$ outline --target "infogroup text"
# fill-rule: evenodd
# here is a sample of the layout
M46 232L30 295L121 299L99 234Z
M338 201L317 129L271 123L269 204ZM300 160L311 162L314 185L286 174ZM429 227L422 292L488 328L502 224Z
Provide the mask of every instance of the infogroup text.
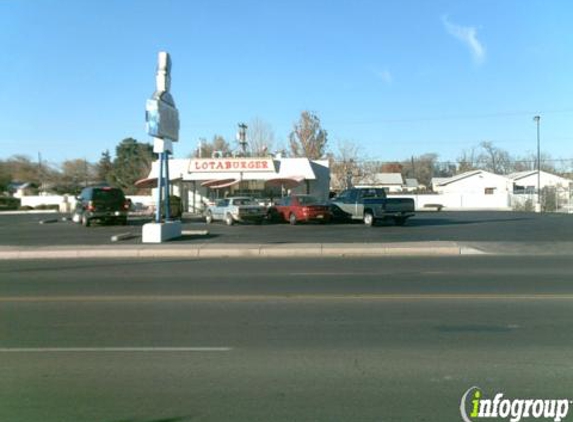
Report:
M464 422L474 422L479 420L488 418L507 419L511 422L519 422L523 419L528 419L547 420L556 422L560 422L566 418L572 403L569 399L512 399L504 398L504 393L495 393L491 398L485 398L484 394L480 388L475 386L470 388L463 394L460 405L460 412Z

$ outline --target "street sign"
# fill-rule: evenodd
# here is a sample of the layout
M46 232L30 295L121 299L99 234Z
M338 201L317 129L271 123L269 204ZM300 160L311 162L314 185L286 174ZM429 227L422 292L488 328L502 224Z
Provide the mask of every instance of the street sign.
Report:
M161 138L168 139L175 142L178 141L179 129L179 118L177 109L160 99L149 99L146 103L146 128L149 135L155 138Z

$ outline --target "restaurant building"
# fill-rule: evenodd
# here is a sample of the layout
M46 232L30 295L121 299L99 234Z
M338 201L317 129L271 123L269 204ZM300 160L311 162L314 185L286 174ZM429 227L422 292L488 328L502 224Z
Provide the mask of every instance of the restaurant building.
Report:
M268 204L277 199L290 193L301 193L314 195L321 200L328 199L330 180L329 160L310 160L306 158L250 157L248 158L207 158L169 159L169 176L172 194L180 197L184 209L190 212L201 212L210 203L219 198L243 195L253 197L262 203ZM156 187L159 164L157 161L153 163L151 171L147 178L135 183L140 187Z

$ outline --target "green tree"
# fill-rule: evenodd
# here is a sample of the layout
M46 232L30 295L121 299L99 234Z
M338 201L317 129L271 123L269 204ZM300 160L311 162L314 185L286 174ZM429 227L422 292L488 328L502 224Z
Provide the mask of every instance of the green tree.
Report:
M327 132L321 126L319 117L314 113L307 111L302 111L299 122L295 124L293 130L289 136L290 149L292 157L305 157L311 159L319 159L324 157L326 153L327 137Z
M100 159L96 165L96 177L97 181L109 183L112 182L113 163L111 157L109 150L106 149L101 155Z
M7 191L8 187L12 180L10 173L9 173L5 162L4 161L0 161L0 194Z
M138 189L134 185L137 180L147 177L150 171L152 163L154 159L153 149L151 145L146 143L140 143L132 138L126 138L120 142L116 148L116 156L113 162L113 169L111 175L111 180L113 184L122 189L125 193L130 194L136 193Z

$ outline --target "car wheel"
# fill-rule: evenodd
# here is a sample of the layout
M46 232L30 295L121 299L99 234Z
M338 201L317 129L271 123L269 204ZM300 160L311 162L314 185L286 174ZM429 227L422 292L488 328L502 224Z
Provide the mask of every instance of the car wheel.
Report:
M267 220L270 222L276 222L280 221L280 216L276 210L277 209L270 209L267 213Z
M296 225L297 223L296 215L293 213L292 212L289 216L289 223L292 225Z
M232 218L231 214L227 214L225 218L225 222L228 226L232 226L234 223L233 216Z
M89 218L84 214L81 219L81 222L84 227L89 227L91 223Z
M406 218L404 217L395 217L394 219L395 225L399 226L403 226L406 222Z
M374 218L371 212L365 212L364 215L363 220L365 225L370 227L374 225Z
M210 211L206 213L205 220L207 224L211 224L213 221L213 217L211 212Z

